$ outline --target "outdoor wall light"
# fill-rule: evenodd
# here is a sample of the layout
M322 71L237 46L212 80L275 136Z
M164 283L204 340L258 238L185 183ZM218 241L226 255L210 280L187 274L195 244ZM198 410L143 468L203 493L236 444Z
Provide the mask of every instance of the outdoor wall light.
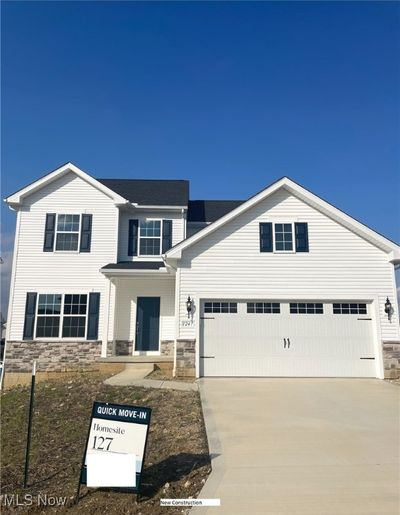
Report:
M392 313L392 305L388 297L387 298L384 306L384 310L387 315L388 315L388 319L390 320Z
M188 298L186 302L186 307L188 315L188 318L190 318L191 312L192 314L193 304L193 300L192 300L189 295Z

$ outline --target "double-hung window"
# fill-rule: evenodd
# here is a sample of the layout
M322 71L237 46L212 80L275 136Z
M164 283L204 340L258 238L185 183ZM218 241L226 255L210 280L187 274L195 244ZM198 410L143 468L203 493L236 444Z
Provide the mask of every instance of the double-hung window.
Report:
M87 320L87 312L88 294L39 294L38 299L36 330L36 338L84 338L86 334Z
M57 338L59 335L61 315L62 295L60 294L39 294L37 313L36 336L38 338L44 337Z
M146 221L140 221L139 230L139 254L142 256L157 256L161 255L162 226L162 220L148 220Z
M274 233L275 251L283 251L290 252L294 250L293 241L293 225L290 223L274 223Z
M56 240L55 251L77 251L79 247L80 223L80 214L58 214L56 224Z

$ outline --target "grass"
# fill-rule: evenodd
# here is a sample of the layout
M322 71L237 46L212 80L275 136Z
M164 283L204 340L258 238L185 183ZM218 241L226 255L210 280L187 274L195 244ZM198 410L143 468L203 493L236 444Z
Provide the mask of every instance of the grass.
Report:
M29 481L27 490L22 489L29 394L29 387L19 387L3 393L1 397L1 475L2 495L31 493L34 499L38 495L67 497L65 508L47 507L38 507L35 501L31 506L7 507L1 502L1 513L37 513L45 511L49 513L64 512L92 514L99 513L135 513L144 515L164 513L176 514L186 512L180 508L166 508L159 505L160 497L179 498L197 497L210 471L210 463L199 395L195 392L149 389L134 387L114 387L103 384L104 376L82 374L71 380L39 383L36 388ZM73 505L90 417L93 400L152 407L153 411L142 481L142 497L139 503L133 494L100 491L82 486L79 504Z

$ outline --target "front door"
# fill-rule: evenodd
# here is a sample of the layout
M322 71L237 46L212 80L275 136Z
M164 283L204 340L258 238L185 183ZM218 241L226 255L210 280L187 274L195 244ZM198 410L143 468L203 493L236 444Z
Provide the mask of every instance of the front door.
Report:
M137 300L136 335L136 340L135 351L138 352L155 352L159 351L159 329L160 307L160 297L138 297Z

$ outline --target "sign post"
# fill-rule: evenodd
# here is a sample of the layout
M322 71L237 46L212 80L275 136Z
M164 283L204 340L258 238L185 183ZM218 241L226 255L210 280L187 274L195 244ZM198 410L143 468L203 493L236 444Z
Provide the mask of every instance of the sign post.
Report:
M121 489L121 490L139 494L141 478L151 415L151 408L99 402L94 402L92 410L91 419L81 469L75 503L78 503L81 484L85 484L89 487Z
M30 401L29 413L28 424L27 440L25 460L24 483L24 488L27 487L29 467L29 463L31 440L32 424L34 401L35 386L36 368L36 361L33 361L32 376L31 384Z

